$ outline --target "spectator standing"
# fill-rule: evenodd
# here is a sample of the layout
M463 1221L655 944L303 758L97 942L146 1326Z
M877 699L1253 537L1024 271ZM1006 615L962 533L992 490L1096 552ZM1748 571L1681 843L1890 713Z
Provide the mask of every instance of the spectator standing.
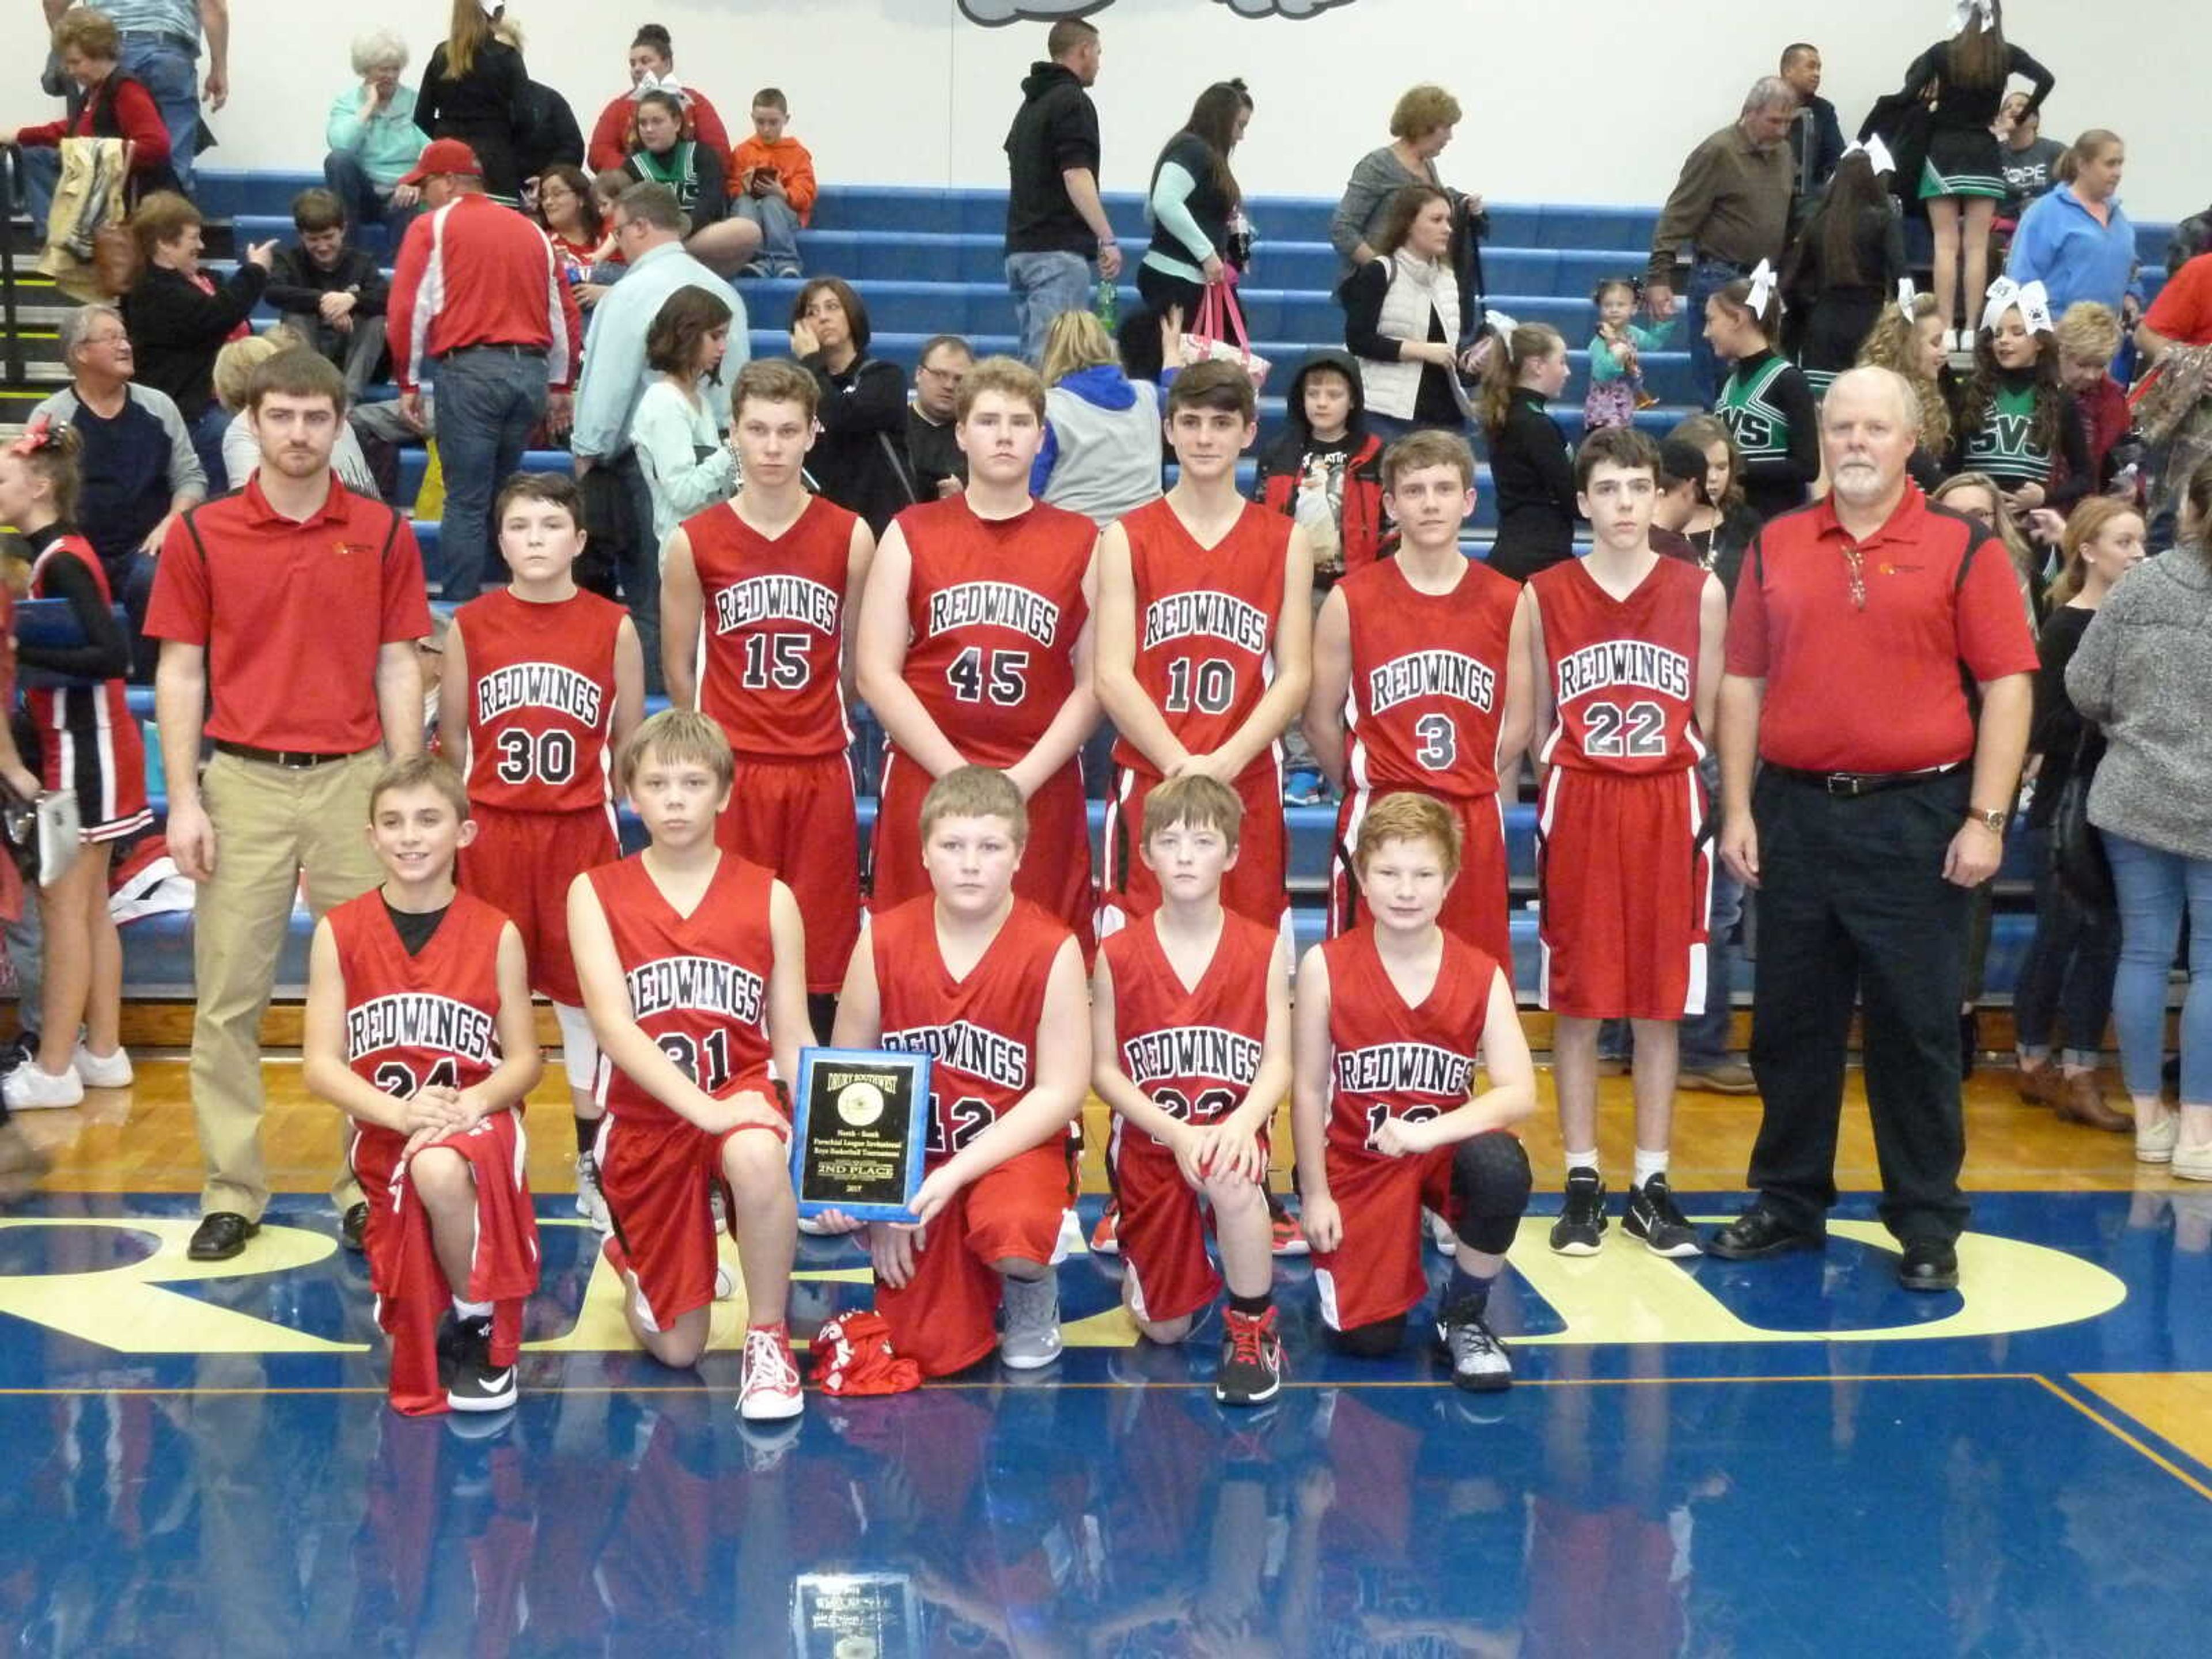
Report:
M798 231L810 223L817 191L812 157L806 147L786 131L789 118L787 97L779 88L764 88L755 94L750 109L754 132L732 151L731 170L732 215L757 226L761 233L760 246L743 274L759 276L796 277L802 274L797 241Z
M141 204L131 224L143 264L141 276L123 301L123 312L137 353L139 374L144 383L171 396L190 429L204 471L210 477L219 476L222 429L228 422L212 398L211 374L215 356L226 341L248 333L248 319L268 284L276 245L273 240L249 246L231 276L221 284L201 268L203 219L194 204L173 192L157 192Z
M2006 95L1996 125L2001 171L2007 191L1996 217L2014 225L2031 204L2049 191L2057 182L2054 169L2069 146L2057 140L2041 136L2039 111L2029 108L2028 94L2015 92Z
M478 593L493 542L492 509L495 489L520 464L530 434L543 416L557 430L567 428L580 351L580 325L575 300L541 230L521 214L489 199L477 158L457 139L429 143L408 181L420 186L426 212L410 228L398 255L389 301L393 368L404 415L420 424L422 379L435 381L438 434L447 495L440 531L444 599L463 604Z
M86 6L106 13L118 31L120 72L146 89L159 109L167 136L168 162L180 192L191 193L202 125L200 111L203 97L210 111L221 111L228 99L228 0L85 0ZM40 0L49 26L58 23L70 6L70 0ZM196 69L204 40L208 62L204 87Z
M420 199L417 188L402 182L416 161L427 140L416 118L417 93L399 82L410 54L404 39L391 28L381 28L357 36L351 46L351 64L361 84L343 89L334 100L326 119L324 174L327 186L345 206L349 221L360 228L383 226L395 245Z
M589 140L586 166L594 173L621 167L635 146L634 119L637 99L646 92L661 88L678 92L684 101L686 135L722 155L729 154L732 144L724 123L708 98L698 89L683 85L677 80L670 32L659 23L647 23L638 29L627 53L630 89L610 100L599 116Z
M1241 191L1229 165L1230 155L1244 134L1255 106L1242 81L1215 82L1200 94L1183 127L1167 142L1156 162L1145 206L1152 239L1137 272L1138 292L1153 313L1164 318L1178 313L1186 325L1194 320L1206 289L1237 280L1249 258L1249 231L1243 213Z
M925 501L961 493L967 479L967 461L956 434L958 390L975 362L972 347L961 337L944 333L927 341L918 356L913 396L907 412L907 452L919 497Z
M630 435L653 499L654 546L662 548L681 521L731 497L739 480L734 439L725 441L704 389L717 380L727 344L732 313L728 301L707 289L683 287L667 299L647 333L647 360L659 376L640 398Z
M1030 493L1049 504L1082 514L1103 528L1162 494L1163 444L1159 391L1154 383L1133 379L1123 370L1113 342L1094 313L1074 309L1054 319L1046 338L1042 378L1045 384L1046 430L1030 475Z
M2014 1004L2019 1092L2022 1098L2052 1107L2061 1120L2118 1133L2133 1128L2133 1119L2108 1104L2095 1076L2111 1009L2119 950L2118 919L2112 910L2068 890L2057 878L2048 844L2061 792L2073 777L2093 778L2103 750L2103 737L2084 720L2066 691L2066 672L2086 629L2115 586L2144 556L2144 523L2136 510L2124 502L2100 498L2082 503L2069 519L2063 542L2065 565L2051 592L2051 611L2040 632L2030 753L2036 757L2035 793L2026 818L2036 851L2036 927L2015 983ZM2066 1045L2056 1056L2051 1050L2054 1029L2063 1028Z
M431 140L449 139L465 144L477 157L483 189L506 205L520 204L521 187L520 143L527 115L526 71L521 52L496 37L494 27L505 9L496 0L453 0L448 36L433 50L425 69L416 108L416 125Z
M2167 280L2135 332L2136 343L2148 369L2137 407L2145 437L2159 459L2159 480L2153 519L2153 545L2165 545L2160 529L2171 527L2184 483L2212 453L2212 252L2190 258Z
M594 473L603 473L618 506L614 514L594 510L601 522L611 516L625 533L615 535L621 591L641 639L650 688L659 689L659 544L652 540L653 503L631 437L636 407L658 375L647 362L646 346L652 325L669 296L688 286L703 289L732 305L732 319L722 376L706 389L718 432L729 427L728 386L747 356L746 319L742 301L722 279L688 252L683 246L684 216L672 192L659 185L634 185L623 192L611 213L617 250L627 262L623 280L605 290L594 309L571 436L571 449L588 504L602 487L589 482Z
M2112 872L2122 935L2113 1000L2124 1084L2134 1107L2137 1158L2191 1181L2212 1181L2212 726L2203 719L2203 690L2212 674L2212 465L2200 465L2181 487L2177 545L2130 573L2090 622L2066 671L2066 688L2081 715L2100 729L2107 744L2087 800L2089 820L2102 832ZM2189 921L2189 982L2181 1012L2179 1113L2160 1096L2167 983L2185 914Z
M1485 356L1480 419L1488 443L1498 518L1496 538L1488 560L1492 568L1522 583L1537 572L1571 558L1579 516L1573 452L1564 430L1546 408L1565 388L1568 370L1565 340L1548 325L1523 323L1492 342Z
M894 514L920 499L905 453L906 377L896 364L866 355L872 331L864 303L848 284L836 276L820 276L806 282L793 301L790 328L790 354L815 376L819 393L817 438L808 468L822 496L861 516L878 538Z
M720 276L732 276L748 262L761 240L761 226L743 218L731 218L724 158L695 140L683 137L683 105L675 94L655 90L639 98L635 117L638 145L624 163L624 171L637 182L660 184L672 191L692 228L684 245L694 256Z
M545 170L556 165L580 166L586 155L585 140L570 104L555 88L526 77L517 112L515 145L522 205L533 204L536 182ZM504 14L495 22L494 36L526 58L526 41L520 24Z
M420 550L402 514L354 495L331 477L328 461L343 419L344 388L336 369L311 351L286 352L256 370L246 404L264 460L244 489L179 518L167 537L149 629L163 641L155 694L168 799L167 844L180 872L203 889L195 908L191 1091L205 1172L201 1221L187 1249L195 1261L236 1257L258 1230L269 1191L259 1132L264 1101L258 1031L289 917L302 884L316 915L376 884L380 870L362 833L371 784L386 754L398 759L421 749L423 696L415 643L430 633ZM332 1190L355 1249L368 1214L358 1188L343 1170ZM202 775L203 738L216 748Z
M1773 349L1779 330L1779 309L1770 277L1761 273L1750 281L1732 283L1712 295L1705 307L1705 337L1718 357L1732 365L1712 411L1729 425L1741 463L1741 478L1747 504L1762 521L1804 504L1809 488L1820 475L1820 447L1815 400L1806 376Z
M1673 287L1677 254L1686 246L1692 249L1692 263L1682 299L1686 303L1692 372L1700 401L1709 404L1717 398L1724 371L1701 331L1707 301L1728 283L1747 277L1762 260L1778 266L1787 241L1794 176L1787 137L1801 106L1800 95L1787 80L1770 76L1753 84L1737 121L1707 137L1691 152L1660 215L1653 240L1644 296L1653 316L1662 322L1673 316L1677 301Z
M1764 1104L1748 1177L1758 1196L1708 1247L1726 1260L1756 1258L1824 1245L1853 1001L1863 994L1867 1088L1883 1181L1880 1217L1902 1245L1898 1279L1906 1290L1934 1291L1957 1285L1955 1240L1969 1213L1957 1179L1965 1152L1955 1015L1963 983L1968 894L1995 873L2027 734L2037 658L2008 564L1989 535L1957 515L1931 510L1905 471L1919 423L1910 386L1890 372L1864 368L1838 378L1821 411L1828 498L1766 524L1747 555L1730 622L1718 728L1725 811L1720 851L1739 878L1759 891L1759 952L1750 1059Z
M1839 373L1852 366L1884 307L1894 304L1898 282L1909 275L1901 221L1866 151L1855 149L1841 159L1826 194L1810 215L1783 267L1784 343L1817 397Z
M1818 46L1800 41L1785 48L1779 61L1779 77L1790 85L1801 101L1790 125L1788 139L1793 169L1793 222L1802 224L1809 215L1844 155L1844 143L1834 105L1819 95L1824 65Z
M2043 283L2053 315L2061 315L2076 302L2091 301L2110 307L2130 326L2141 314L2143 290L2139 274L2136 230L2117 198L2127 157L2120 137L2100 128L2081 133L2059 165L2063 180L2027 209L2012 239L2006 271L2017 283Z
M1389 125L1393 142L1363 156L1350 175L1331 221L1330 240L1339 256L1340 281L1379 257L1386 257L1377 240L1399 192L1412 185L1443 191L1456 209L1464 202L1472 216L1481 214L1481 197L1455 194L1442 183L1435 161L1452 138L1463 111L1455 99L1441 87L1425 83L1409 88L1395 106Z
M94 304L72 310L61 325L60 348L71 384L36 405L30 418L74 427L80 442L76 464L82 489L76 525L100 558L110 592L122 596L132 622L133 651L142 675L151 676L151 655L143 649L142 630L152 586L155 559L173 520L210 494L210 479L178 408L167 393L134 383L135 352L121 312L113 307Z
M346 241L348 226L340 198L328 190L309 189L295 198L291 211L300 242L275 254L264 296L303 340L342 369L350 398L356 399L374 376L385 352L389 285L374 257Z
M122 44L112 18L89 5L64 11L52 27L52 42L64 71L79 87L82 100L72 99L75 112L61 120L20 128L0 137L19 146L19 170L30 219L43 236L61 170L59 143L66 137L122 138L131 145L129 194L134 202L145 192L178 189L161 111L149 89L118 66Z
M1387 443L1419 428L1463 430L1467 409L1455 380L1462 368L1474 373L1478 356L1456 346L1462 334L1462 295L1450 261L1454 228L1452 204L1445 191L1431 185L1409 185L1399 191L1376 237L1376 256L1353 273L1339 292L1346 313L1345 345L1358 361L1369 427Z
M1100 143L1097 112L1088 92L1099 73L1102 44L1097 27L1079 18L1064 18L1054 24L1047 37L1048 60L1033 64L1022 85L1023 100L1003 144L1011 173L1005 245L1006 281L1013 295L1023 358L1040 364L1047 331L1054 317L1091 303L1093 259L1100 279L1113 281L1121 273L1121 255L1099 194Z
M2004 38L1998 0L1968 0L1960 9L1964 22L1951 40L1929 47L1908 69L1901 97L1916 103L1934 94L1926 158L1917 188L1934 234L1933 283L1947 331L1946 350L1961 349L1978 329L1987 275L1989 234L1996 208L2008 191L1993 131L2010 77L2019 74L2034 83L2022 112L2033 116L2056 82L2043 65ZM1951 333L1957 311L1962 265L1966 313L1963 329Z

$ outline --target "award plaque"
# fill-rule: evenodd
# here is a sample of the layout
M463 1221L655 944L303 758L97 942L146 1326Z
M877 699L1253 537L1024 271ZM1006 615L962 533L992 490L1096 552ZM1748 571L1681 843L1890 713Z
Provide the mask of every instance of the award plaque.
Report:
M799 1659L921 1659L923 1649L918 1596L911 1580L903 1573L861 1571L847 1573L805 1573L797 1576L793 1601L793 1650Z
M802 1051L795 1101L793 1170L799 1213L806 1217L833 1209L861 1220L913 1222L909 1202L922 1180L925 1127L929 1109L930 1059L921 1054L809 1048Z

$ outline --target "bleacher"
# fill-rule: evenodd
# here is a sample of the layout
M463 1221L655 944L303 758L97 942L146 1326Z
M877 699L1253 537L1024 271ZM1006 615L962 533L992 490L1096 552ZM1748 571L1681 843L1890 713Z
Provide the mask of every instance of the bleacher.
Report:
M809 273L838 273L854 283L871 312L872 352L911 370L922 341L939 331L963 332L981 353L1014 349L1013 315L1002 271L1002 191L854 186L825 190L800 248ZM1641 271L1656 218L1650 209L1494 204L1484 260L1488 305L1522 321L1550 321L1569 339L1576 390L1586 384L1590 290L1599 277ZM1337 265L1326 236L1332 201L1262 198L1249 206L1261 240L1243 296L1255 349L1278 366L1279 389L1309 349L1341 343L1342 314L1330 296ZM211 266L221 270L236 246L293 235L288 203L320 175L206 171L200 175ZM18 271L15 292L25 374L0 390L0 422L21 422L30 403L64 380L54 339L61 307L51 288ZM148 917L125 928L127 995L166 1001L191 995L191 917ZM1291 880L1301 948L1321 937L1334 808L1288 808ZM1988 961L1987 995L2005 1001L2032 930L2026 839L2009 841ZM1534 805L1522 801L1507 810L1516 981L1526 989L1536 984ZM1662 401L1638 419L1656 434L1692 410L1686 334L1669 349L1644 354L1645 384ZM753 356L783 356L796 281L745 281L734 286L745 305ZM1106 201L1127 257L1121 303L1134 307L1133 267L1146 239L1137 198L1121 194ZM304 911L296 912L278 966L278 996L297 997L304 982L307 927ZM1495 519L1486 467L1478 476L1482 497L1463 544L1471 557L1486 556ZM441 585L439 525L418 518L416 526L434 599ZM855 758L866 791L880 735L864 714L856 722ZM149 690L133 690L132 708L148 725L156 812L163 806ZM2155 289L2168 227L2143 226L2141 243L2146 275ZM416 500L427 457L414 450L403 465L403 500ZM1262 398L1261 446L1271 440L1284 418L1280 395ZM567 470L566 452L532 451L526 470ZM1579 400L1551 410L1571 436L1580 432ZM20 258L28 238L20 221L6 228ZM1091 824L1096 855L1103 807L1093 802ZM872 827L874 799L861 805L863 836ZM1748 963L1738 994L1748 994Z

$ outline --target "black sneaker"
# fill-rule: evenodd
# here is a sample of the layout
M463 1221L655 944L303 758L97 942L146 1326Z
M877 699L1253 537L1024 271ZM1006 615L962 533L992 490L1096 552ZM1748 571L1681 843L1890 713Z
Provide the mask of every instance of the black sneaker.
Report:
M1271 1306L1263 1315L1251 1316L1224 1309L1221 1359L1215 1385L1215 1400L1224 1405L1247 1407L1273 1400L1281 1387L1284 1359L1276 1310Z
M456 1412L488 1413L503 1410L514 1404L519 1395L514 1364L495 1369L491 1363L491 1320L488 1316L459 1322L456 1338L457 1364L447 1393L448 1406Z
M1578 1167L1569 1170L1562 1212L1549 1235L1550 1248L1556 1253L1571 1255L1596 1255L1607 1224L1604 1206L1607 1192L1601 1176L1594 1170Z
M343 1246L349 1253L361 1254L365 1253L365 1239L369 1214L369 1205L365 1201L357 1201L344 1211L341 1225L341 1237Z
M1659 1173L1633 1188L1624 1219L1624 1230L1629 1236L1642 1239L1652 1254L1672 1258L1700 1256L1704 1252L1696 1231L1682 1214L1673 1198L1666 1176Z
M1510 1388L1513 1381L1513 1365L1509 1348L1488 1326L1481 1313L1447 1310L1437 1327L1437 1342L1452 1367L1452 1381L1456 1388L1474 1393L1496 1392Z

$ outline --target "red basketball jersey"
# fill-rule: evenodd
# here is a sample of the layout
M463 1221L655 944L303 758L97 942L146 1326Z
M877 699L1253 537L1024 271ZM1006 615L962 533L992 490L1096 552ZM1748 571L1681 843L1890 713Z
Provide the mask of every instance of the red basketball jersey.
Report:
M1180 743L1195 754L1216 750L1249 719L1273 677L1273 644L1283 600L1285 557L1293 520L1251 502L1215 547L1202 547L1163 497L1121 520L1129 546L1135 613L1134 676ZM1124 738L1114 750L1117 763L1151 774L1152 765Z
M1018 897L995 939L965 978L956 980L945 967L935 933L934 897L926 894L872 917L868 924L880 1005L881 1048L929 1054L933 1061L931 1117L927 1135L927 1163L932 1169L968 1145L1020 1100L1034 1082L1036 1038L1051 966L1070 930L1039 907Z
M1364 926L1322 945L1329 985L1332 1063L1328 1147L1337 1156L1373 1157L1371 1139L1388 1118L1424 1121L1463 1106L1469 1098L1496 964L1486 953L1447 932L1435 985L1419 1007L1407 1006L1378 956L1371 926Z
M463 1090L482 1084L500 1061L495 1025L500 1006L496 967L500 935L507 921L501 912L465 891L458 894L419 955L410 955L393 923L380 887L332 908L328 916L344 983L346 1055L352 1071L388 1095L404 1100L433 1085Z
M1662 556L1626 600L1615 600L1576 558L1538 573L1528 583L1536 599L1558 721L1541 753L1547 764L1633 775L1676 771L1696 765L1706 749L1695 724L1694 696L1701 639L1701 605L1707 574L1694 565Z
M561 812L593 810L612 799L611 737L617 697L614 669L617 640L626 607L587 591L556 603L532 603L501 589L471 600L457 611L469 675L469 794L472 804L510 811Z
M1279 933L1228 911L1212 958L1194 988L1184 986L1158 940L1156 911L1111 935L1100 947L1112 972L1117 1065L1136 1086L1175 1119L1198 1124L1215 1123L1243 1103L1259 1069L1267 1026L1268 975ZM1112 1130L1117 1145L1126 1126L1117 1115Z
M587 872L610 928L636 1023L702 1091L718 1098L775 1075L768 1025L769 981L774 958L769 908L773 877L767 870L725 853L697 908L688 918L678 915L655 884L641 856L628 858ZM665 1120L678 1115L612 1066L603 1053L598 1082L599 1098L620 1116Z
M1020 759L1042 734L1074 691L1075 642L1089 615L1081 585L1098 532L1087 517L1041 502L1008 520L981 520L963 495L907 508L896 520L912 557L908 593L909 634L902 678L950 742L972 763L1003 769Z
M1464 575L1449 594L1422 593L1407 580L1395 559L1386 559L1353 573L1340 583L1349 626L1352 676L1346 703L1348 764L1354 787L1374 791L1409 789L1460 800L1496 793L1496 749L1509 665L1509 641L1520 586L1477 561L1467 561Z
M854 514L819 496L811 496L799 517L779 537L765 537L740 518L734 502L719 504L684 521L703 600L703 670L700 683L700 708L719 721L739 757L769 761L842 754L850 742L842 691L840 656Z

